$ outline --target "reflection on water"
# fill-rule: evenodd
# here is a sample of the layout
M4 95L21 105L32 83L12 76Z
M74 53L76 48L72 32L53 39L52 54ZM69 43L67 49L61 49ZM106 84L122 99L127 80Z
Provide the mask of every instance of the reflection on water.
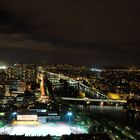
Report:
M90 112L90 114L94 119L98 120L105 119L109 121L113 121L117 123L118 124L124 125L126 126L130 126L136 129L140 130L140 119L131 118L127 116L127 112L126 109L125 109L121 106L122 107L110 106L97 106L93 105L86 107L85 107L82 105L78 105L78 108L83 111L88 112Z

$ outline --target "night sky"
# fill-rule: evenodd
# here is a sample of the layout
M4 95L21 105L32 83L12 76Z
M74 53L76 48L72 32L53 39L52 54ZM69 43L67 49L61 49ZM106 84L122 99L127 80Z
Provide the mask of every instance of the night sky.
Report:
M11 62L38 62L61 63L67 63L81 65L108 66L114 66L118 65L125 66L129 66L133 65L140 66L140 0L68 0L0 0L0 60L5 60Z

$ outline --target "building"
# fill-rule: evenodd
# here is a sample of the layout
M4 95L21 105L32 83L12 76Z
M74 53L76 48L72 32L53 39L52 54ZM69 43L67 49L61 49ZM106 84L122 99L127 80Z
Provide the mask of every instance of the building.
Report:
M13 79L17 79L18 81L18 79L28 82L35 82L36 80L36 65L26 64L15 64L15 65L8 67L6 73L8 78Z

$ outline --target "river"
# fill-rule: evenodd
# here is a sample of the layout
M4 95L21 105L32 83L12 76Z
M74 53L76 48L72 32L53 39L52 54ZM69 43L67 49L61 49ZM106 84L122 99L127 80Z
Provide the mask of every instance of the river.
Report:
M118 107L114 106L100 106L90 105L89 107L85 107L82 105L78 105L78 108L83 111L90 113L90 114L94 119L98 120L105 119L109 121L112 121L118 124L125 126L129 126L139 131L140 131L140 119L132 118L128 117L127 115L127 111L122 106Z

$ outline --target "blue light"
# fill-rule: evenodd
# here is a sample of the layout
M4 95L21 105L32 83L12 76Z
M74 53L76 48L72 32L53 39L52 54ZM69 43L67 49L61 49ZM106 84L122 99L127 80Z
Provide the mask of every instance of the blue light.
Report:
M17 112L13 112L12 115L17 115Z
M70 126L71 120L71 118L73 114L72 112L69 112L67 113L68 117L68 123Z
M68 112L67 114L68 116L72 116L72 112Z

